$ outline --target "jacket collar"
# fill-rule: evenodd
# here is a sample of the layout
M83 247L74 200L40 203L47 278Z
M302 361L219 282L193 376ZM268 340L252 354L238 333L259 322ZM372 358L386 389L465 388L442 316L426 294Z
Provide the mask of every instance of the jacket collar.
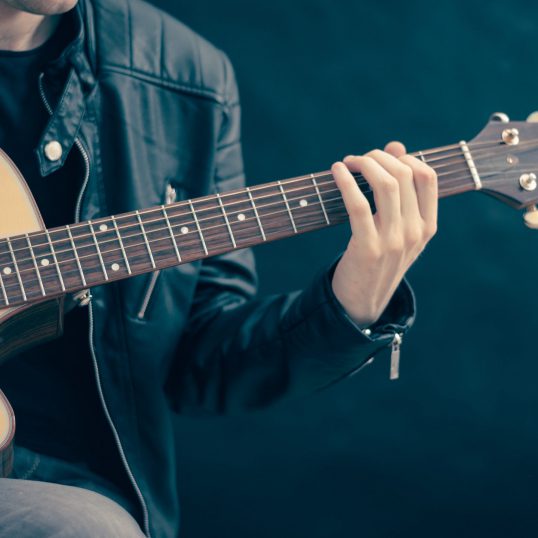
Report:
M60 55L50 63L40 77L40 86L41 96L50 114L50 118L40 139L36 152L41 175L46 176L56 171L63 166L68 155L73 146L86 110L86 100L95 87L96 80L85 50L86 39L83 18L83 8L80 4L67 14L62 24L66 25L69 37L69 42ZM56 141L61 145L61 155L53 160L48 157L46 148Z

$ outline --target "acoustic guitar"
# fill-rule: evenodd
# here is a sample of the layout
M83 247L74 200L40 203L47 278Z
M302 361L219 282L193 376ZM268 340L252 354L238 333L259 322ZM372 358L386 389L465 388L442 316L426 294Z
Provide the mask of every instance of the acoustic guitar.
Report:
M88 289L138 275L279 239L345 222L348 218L341 196L330 172L322 172L177 202L46 230L36 204L24 179L6 155L0 151L0 363L31 347L61 335L64 299L67 294L86 292L85 301L89 300ZM438 175L440 197L478 190L496 197L517 209L526 209L525 221L528 226L538 229L537 190L538 113L534 113L524 122L510 122L505 114L496 113L474 140L417 152L412 154L434 168ZM12 467L15 418L8 401L0 390L0 476L8 476ZM358 185L374 207L372 194L368 184L360 174L355 174Z

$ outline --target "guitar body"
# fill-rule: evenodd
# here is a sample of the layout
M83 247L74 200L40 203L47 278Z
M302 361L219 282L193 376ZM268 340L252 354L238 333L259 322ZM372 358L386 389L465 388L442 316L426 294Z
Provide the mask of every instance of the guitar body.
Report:
M25 305L17 307L0 309L0 364L11 357L42 342L58 337L62 333L63 315L63 298L56 298L29 306ZM45 226L33 197L23 177L9 158L0 149L0 238L43 230ZM13 457L12 445L15 428L14 414L6 398L0 390L0 477L8 476L11 470Z

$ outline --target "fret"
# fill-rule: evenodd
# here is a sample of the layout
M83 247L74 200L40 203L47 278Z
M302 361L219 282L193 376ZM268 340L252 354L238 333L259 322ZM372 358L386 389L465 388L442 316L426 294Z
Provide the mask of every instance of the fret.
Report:
M27 301L27 297L25 288L22 281L19 269L15 255L13 249L11 242L9 238L6 239L11 256L14 266L15 271L20 288L24 301Z
M3 280L1 273L0 275L0 285L4 299L5 305L8 306L9 306L10 303L5 286Z
M59 279L54 261L51 255L51 250L46 233L42 232L27 234L27 243L36 261L39 273L39 279L43 286L46 295L59 295L62 291L61 280Z
M61 272L56 254L51 238L49 231L45 229L45 234L47 238L50 249L51 255L52 255L55 267L62 291L65 293L66 289L63 277Z
M258 212L253 198L249 187L245 187L248 194L254 213L262 236L263 241L267 240L261 221Z
M188 201L192 215L193 215L194 219L203 248L206 255L208 255L208 251L199 221L195 211L194 208L193 204L191 200L188 200Z
M137 217L139 224L147 249L151 262L153 268L155 269L157 268L149 242L146 233L140 214L138 210L136 210L135 213Z
M426 159L422 151L419 151L417 154L422 161L427 164Z
M255 245L261 242L263 239L251 201L246 190L239 190L221 196L227 213L230 226L237 246L236 248L243 248Z
M231 228L230 223L223 204L219 193L216 193L217 199L223 214L230 237L232 244L234 248L238 248Z
M123 257L128 274L131 275L132 273L128 257L125 248L119 229L116 220L114 216L110 216L113 223L115 231L120 247L121 252Z
M295 230L292 225L297 223L294 212L293 215L293 223L290 219L286 207L278 182L274 182L251 189L252 197L255 204L258 215L264 231L265 237L269 240L280 238L288 235ZM290 199L289 208L293 210Z
M46 297L46 292L37 261L34 251L32 247L28 233L26 232L25 237L31 257L35 270L40 288L41 294Z
M285 182L278 185L284 192L286 196L287 205L293 216L293 229L295 233L300 233L316 227L320 227L320 217L323 218L323 214L316 191L310 177L304 177ZM279 224L279 236L289 235L288 214L287 207L284 208L282 203L277 204L269 198L266 198L263 205L257 205L263 222L265 215Z
M289 203L286 194L282 185L281 181L278 181L278 185L285 203L286 207L292 226L295 233L298 233L297 229Z
M168 227L162 213L162 207L143 211L138 214L139 219L142 224L153 255L153 259L157 268L167 267L171 265L177 264L176 244L170 235Z
M324 216L327 225L330 225L330 222L321 194L317 183L314 174L309 175L311 176L312 182L314 186L321 206Z
M93 241L99 260L102 271L106 281L110 280L109 279L108 275L103 258L96 235L91 219L90 221L89 219L88 224Z
M74 240L69 225L65 225L65 229L69 237L69 240L71 244L73 253L75 257L76 262L79 272L83 286L87 287L86 279L82 267L80 260Z
M21 286L19 279L19 272L14 265L11 244L9 239L3 239L0 243L0 275L2 279L3 291L7 300L7 304L12 304L25 301L24 294L24 286Z
M166 209L164 205L161 206L162 211L171 240L173 244L175 253L177 258L181 264L182 260L178 247L175 235L174 235L168 215Z

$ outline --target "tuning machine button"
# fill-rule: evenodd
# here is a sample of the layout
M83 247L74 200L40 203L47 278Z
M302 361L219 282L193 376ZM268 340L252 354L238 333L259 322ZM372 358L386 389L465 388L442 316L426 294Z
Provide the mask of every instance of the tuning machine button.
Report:
M526 226L532 229L538 229L538 210L536 205L530 205L527 209L523 216Z
M538 111L533 111L527 118L527 122L536 123L538 123Z
M509 118L506 113L500 112L494 112L490 117L490 121L495 121L503 123L507 123L509 122Z
M509 129L504 129L502 132L502 140L508 145L515 145L519 144L520 139L519 138L519 130L516 128L507 128Z
M532 173L525 173L520 176L519 181L520 185L523 189L527 191L531 191L536 190L537 186L537 178L536 174Z

